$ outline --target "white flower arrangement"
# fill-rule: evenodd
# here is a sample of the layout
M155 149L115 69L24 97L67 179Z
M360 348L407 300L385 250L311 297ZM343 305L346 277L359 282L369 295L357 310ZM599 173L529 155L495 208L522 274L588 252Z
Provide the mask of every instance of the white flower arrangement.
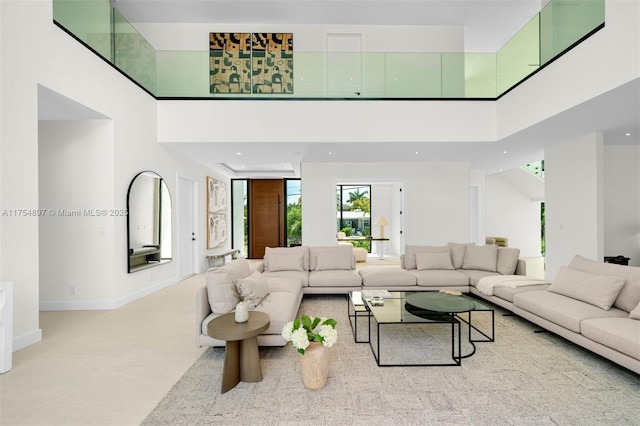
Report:
M282 336L287 342L291 342L294 347L300 354L304 355L305 349L309 346L310 342L320 342L326 347L332 347L337 341L338 334L335 328L337 322L333 319L324 317L320 318L313 318L303 314L301 317L284 325L282 332Z

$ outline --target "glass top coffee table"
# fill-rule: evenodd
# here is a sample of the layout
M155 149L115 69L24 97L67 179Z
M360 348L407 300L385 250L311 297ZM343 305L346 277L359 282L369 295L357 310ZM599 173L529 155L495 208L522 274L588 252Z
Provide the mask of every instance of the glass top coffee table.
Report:
M358 334L354 328L354 337L358 343L368 341L378 366L432 366L461 365L462 359L472 356L476 352L475 342L493 342L495 330L495 314L493 308L476 299L466 295L450 295L432 291L412 292L386 292L381 299L370 298L365 292L352 292L349 296L349 312L357 310L361 319L364 310L368 315L367 329L360 319Z

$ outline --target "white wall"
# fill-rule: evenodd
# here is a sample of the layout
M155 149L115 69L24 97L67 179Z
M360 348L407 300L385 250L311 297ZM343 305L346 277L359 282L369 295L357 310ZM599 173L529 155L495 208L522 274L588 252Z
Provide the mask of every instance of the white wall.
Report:
M39 126L39 147L38 151L39 169L39 208L47 211L39 220L39 256L40 280L39 287L41 304L64 300L109 300L113 298L114 260L114 232L116 217L111 215L99 216L91 215L99 210L113 208L113 124L111 120L61 120L57 121L40 121ZM75 294L70 290L75 287Z
M487 213L486 228L486 236L507 237L509 246L520 249L520 257L541 257L541 225L540 216L541 200L532 199L526 192L513 186L509 179L505 178L505 172L486 176L486 209Z
M604 256L612 256L623 255L630 258L629 265L640 266L640 146L624 145L618 146L604 145ZM638 135L633 135L634 138L638 139Z
M39 178L43 181L51 174L64 181L68 196L60 198L65 202L100 202L95 208L126 209L126 194L131 179L140 171L153 170L164 178L172 195L176 193L176 174L204 183L207 174L228 182L227 178L170 152L157 142L157 104L155 100L53 24L51 1L0 1L0 36L2 40L2 57L0 109L2 125L0 131L1 209L40 209ZM14 351L41 340L39 321L41 277L44 288L42 294L43 308L78 309L116 307L175 282L177 278L177 261L131 274L127 273L127 244L126 217L113 217L104 221L76 220L65 224L67 235L80 238L64 238L50 230L41 235L38 216L15 215L1 217L0 260L0 281L14 281ZM39 84L109 118L109 130L97 125L78 123L68 125L73 129L69 139L64 138L65 126L41 138L42 145L53 139L59 145L84 143L85 155L79 152L68 154L66 165L53 170L45 160L39 168L38 91ZM74 265L60 274L60 281L52 284L43 276L51 260L42 259L54 250L50 244L43 245L41 254L40 240L55 236L57 256L63 265ZM202 271L205 267L205 228L200 228L198 256ZM80 250L95 251L102 261L74 262ZM78 282L80 276L84 278L76 296L69 295L69 282ZM200 185L199 199L205 200L205 185ZM205 211L200 209L198 223L205 223ZM52 130L52 124L43 123L43 129ZM43 157L50 147L44 146Z
M462 52L464 47L464 32L462 27L450 26L402 26L386 25L382 26L308 25L240 24L175 24L135 23L135 27L156 50L192 50L209 51L209 32L236 32L255 33L259 32L276 33L292 33L296 52L326 52L326 34L362 34L362 51L367 52Z
M602 260L604 255L603 212L604 197L603 192L603 148L602 133L587 135L555 146L545 152L545 192L546 260L546 279L553 279L556 273L562 265L567 265L576 254L596 260Z
M449 242L467 242L469 238L469 172L468 163L463 162L365 163L303 163L301 169L303 206L302 204L303 245L330 245L335 243L335 185L340 182L397 182L402 185L404 197L403 222L403 232L404 244L430 244L437 245ZM395 240L400 239L398 223L391 222L390 244L397 244Z

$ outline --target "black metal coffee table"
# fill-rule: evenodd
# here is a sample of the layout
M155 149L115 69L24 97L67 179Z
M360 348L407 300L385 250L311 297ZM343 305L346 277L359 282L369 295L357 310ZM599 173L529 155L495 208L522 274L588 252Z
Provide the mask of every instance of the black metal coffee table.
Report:
M423 291L425 292L390 292L390 297L385 298L382 304L363 297L363 305L368 313L367 331L362 334L369 337L368 341L378 366L460 366L462 359L472 356L476 352L475 342L493 342L495 330L495 314L493 308L466 295L455 296L436 292ZM410 325L421 329L425 326L450 326L451 362L438 361L434 362L399 360L380 349L386 345L391 351L409 349L423 338L424 334L409 337L412 341L397 342L397 335L393 334L394 329L401 332L410 331L396 328ZM490 325L481 326L475 320L480 312L490 315ZM468 343L464 355L462 345L463 337L461 322L469 327L465 329ZM359 336L355 336L357 341L362 342Z

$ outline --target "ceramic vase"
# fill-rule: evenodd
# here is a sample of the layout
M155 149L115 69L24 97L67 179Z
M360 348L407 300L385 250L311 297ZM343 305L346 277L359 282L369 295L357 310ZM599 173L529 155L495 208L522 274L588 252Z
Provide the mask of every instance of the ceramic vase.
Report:
M246 322L249 318L249 313L248 306L247 302L241 301L236 305L235 314L235 321L239 323L241 323Z
M302 377L305 387L311 390L318 390L323 388L326 384L328 378L329 366L329 353L322 343L312 341L305 351L305 355L299 354L300 360Z

